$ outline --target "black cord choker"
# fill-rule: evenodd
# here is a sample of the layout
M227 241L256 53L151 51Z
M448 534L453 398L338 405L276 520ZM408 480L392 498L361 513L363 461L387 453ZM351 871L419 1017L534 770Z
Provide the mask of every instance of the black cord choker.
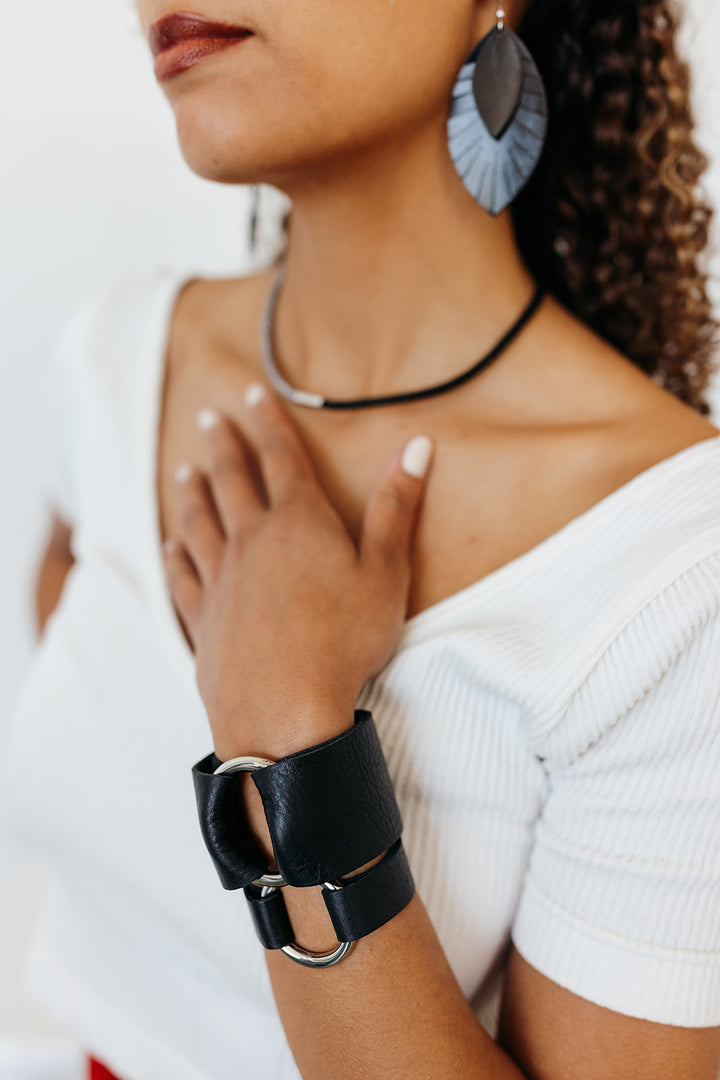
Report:
M452 390L469 380L485 368L503 352L535 312L545 293L544 286L538 284L534 295L519 317L505 334L488 353L467 370L449 380L421 390L392 395L350 399L332 399L294 388L280 374L275 357L274 344L274 331L277 305L281 289L285 279L284 266L277 274L269 293L264 318L262 348L265 374L276 390L285 398L294 404L319 409L353 409L396 404L424 399Z

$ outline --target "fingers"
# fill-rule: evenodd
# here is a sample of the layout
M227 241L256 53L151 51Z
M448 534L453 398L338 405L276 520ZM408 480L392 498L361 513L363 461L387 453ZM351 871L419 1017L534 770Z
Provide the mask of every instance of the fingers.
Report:
M223 553L224 539L221 523L206 481L200 472L187 463L181 463L175 470L176 496L178 507L178 523L177 538L181 540L204 583L208 583L214 580L218 572Z
M366 505L360 542L360 556L362 561L389 575L393 580L407 585L409 581L411 546L434 449L432 441L427 436L417 436L407 444L401 454L396 455L380 478Z
M204 408L197 414L196 421L209 440L211 457L209 475L215 499L227 535L241 534L256 524L268 503L272 506L287 501L301 492L308 493L319 488L313 465L297 430L279 400L259 383L253 383L247 388L245 400L247 408L243 423L258 459L259 475L245 435L231 419L212 408Z
M194 565L183 545L175 537L169 537L163 546L163 554L167 581L173 602L188 632L194 652L196 643L194 628L200 613L203 589Z
M318 482L313 465L300 436L290 417L276 396L270 393L260 383L253 383L248 387L245 398L250 432L259 456L262 473L271 506L279 504L292 498L299 492L309 493L318 488Z
M225 543L221 524L207 483L202 474L188 463L183 462L175 469L176 497L178 504L178 535L169 537L162 546L167 582L173 601L195 649L195 628L200 614L204 586L215 579L219 569Z
M213 408L205 407L196 414L196 423L207 439L209 449L210 465L208 473L213 495L226 535L237 536L255 526L265 509L265 500L255 478L256 468L249 448L243 436L231 419Z

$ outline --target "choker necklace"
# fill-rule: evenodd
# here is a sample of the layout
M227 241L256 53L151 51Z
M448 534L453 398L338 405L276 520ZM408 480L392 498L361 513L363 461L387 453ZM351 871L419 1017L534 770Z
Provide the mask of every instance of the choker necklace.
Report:
M294 404L319 409L351 409L396 404L419 400L440 394L456 388L473 377L500 355L527 322L537 308L545 293L544 287L538 284L534 295L517 320L491 350L469 369L445 382L433 385L425 389L392 395L350 399L329 399L315 393L306 392L292 387L279 372L275 356L274 343L274 332L277 304L285 276L284 266L277 274L270 291L266 305L263 327L262 347L264 371L274 388L285 398Z

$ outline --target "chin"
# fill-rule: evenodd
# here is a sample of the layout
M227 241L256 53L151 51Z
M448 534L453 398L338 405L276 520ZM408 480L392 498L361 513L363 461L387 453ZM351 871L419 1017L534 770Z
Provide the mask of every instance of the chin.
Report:
M171 99L175 117L180 150L187 165L201 178L224 184L266 184L280 189L292 197L291 189L316 178L329 165L353 161L353 155L372 142L376 132L349 132L345 120L341 132L333 131L331 123L317 121L317 116L303 117L293 103L254 100L251 94L240 95L214 86L211 93L202 93L195 87L191 93L181 93ZM238 100L242 100L244 107L238 108Z
M189 168L201 178L220 183L237 185L261 183L275 184L281 177L292 176L296 170L302 170L308 151L307 139L296 125L280 116L271 116L268 107L253 110L251 102L246 102L244 109L239 110L236 97L227 100L223 94L204 95L195 91L191 94L179 94L171 100L175 117L178 141L181 153Z
M293 187L293 179L298 173L291 162L275 160L261 154L251 155L246 152L233 153L229 147L209 147L204 143L181 141L180 147L183 158L191 170L198 176L209 181L230 185L266 184L284 190L287 185Z
M263 171L263 164L268 152L267 138L249 130L247 123L238 122L237 116L224 119L221 110L207 109L184 107L184 103L178 102L175 106L178 141L183 158L192 171L204 179L227 184L241 184L258 182Z
M261 182L255 172L231 155L226 158L222 153L215 153L202 146L194 144L187 145L181 141L180 147L183 158L191 170L198 176L204 179L218 183L241 185Z

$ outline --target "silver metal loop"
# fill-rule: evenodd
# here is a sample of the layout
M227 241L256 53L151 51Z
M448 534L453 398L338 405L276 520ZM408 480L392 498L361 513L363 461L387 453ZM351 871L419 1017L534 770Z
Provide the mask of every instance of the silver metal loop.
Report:
M253 772L260 768L266 767L275 763L274 761L256 756L243 756L229 759L219 765L214 771L214 775L225 773L248 772Z
M497 26L497 30L503 30L504 26L504 19L506 15L503 4L499 3L496 10Z
M293 961L303 966L314 968L320 968L332 966L342 960L352 949L355 944L354 942L340 942L336 948L326 953L315 953L305 949L295 943L282 947L281 951ZM340 891L343 886L337 883L323 882L323 888L333 891ZM262 890L262 898L276 890L272 887L265 886Z
M278 872L269 872L256 879L251 883L259 887L265 887L280 888L288 884L287 883L283 876Z
M226 773L230 774L254 772L258 769L266 767L275 763L271 760L255 756L241 756L229 759L221 763L219 767L214 770L214 775ZM287 882L281 874L276 872L269 872L252 881L257 887L278 888L285 886Z

